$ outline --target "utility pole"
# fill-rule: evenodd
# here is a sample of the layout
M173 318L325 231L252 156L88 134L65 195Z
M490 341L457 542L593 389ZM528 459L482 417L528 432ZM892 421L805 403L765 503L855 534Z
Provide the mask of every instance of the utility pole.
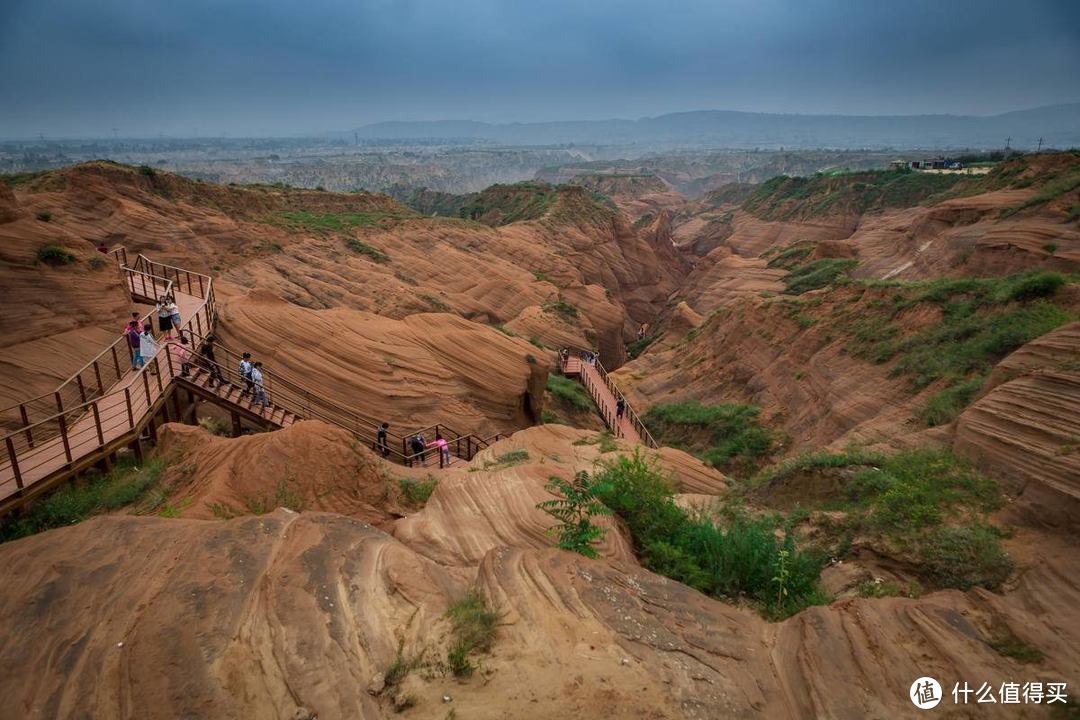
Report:
M1010 151L1011 136L1009 136L1006 141L1006 145L1004 151L1006 154Z
M1038 145L1037 152L1041 152L1041 147L1043 143L1043 139L1041 136L1038 140Z

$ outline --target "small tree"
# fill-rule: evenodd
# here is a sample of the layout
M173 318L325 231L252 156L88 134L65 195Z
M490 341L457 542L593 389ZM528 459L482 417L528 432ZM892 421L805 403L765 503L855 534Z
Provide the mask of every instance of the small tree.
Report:
M611 511L596 498L598 486L594 485L587 472L577 472L572 481L568 482L557 476L552 476L546 486L547 491L560 497L556 499L540 502L535 506L560 521L558 525L552 527L549 531L558 536L558 546L562 549L573 551L594 559L598 555L591 545L605 536L606 529L592 523L590 518L597 516L612 515Z

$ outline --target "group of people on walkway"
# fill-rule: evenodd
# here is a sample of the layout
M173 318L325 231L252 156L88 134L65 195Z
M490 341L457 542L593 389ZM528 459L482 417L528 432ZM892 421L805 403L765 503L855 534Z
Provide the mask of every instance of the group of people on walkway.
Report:
M159 329L163 334L162 338L164 344L154 335L153 325L148 319L145 323L141 320L138 312L133 312L123 332L127 340L131 356L131 366L134 371L152 363L165 344L169 346L170 355L178 360L181 368L181 374L185 376L190 372L190 340L180 328L180 317L178 311L174 313L170 310L168 316L159 315L159 319L165 318L159 322ZM150 372L157 372L156 365L151 367ZM172 336L175 329L176 337ZM165 328L165 321L169 323Z
M436 429L435 439L429 442L425 440L423 433L419 432L406 438L407 452L406 459L410 465L415 461L424 467L429 448L436 447L439 454L439 467L443 468L450 465L452 460L448 441L442 437L440 430ZM391 454L388 437L389 423L384 421L376 430L376 438L373 449L386 458Z
M265 387L261 361L253 361L251 352L244 352L239 362L238 369L243 386L241 392L241 397L251 396L254 404L269 408L270 404Z

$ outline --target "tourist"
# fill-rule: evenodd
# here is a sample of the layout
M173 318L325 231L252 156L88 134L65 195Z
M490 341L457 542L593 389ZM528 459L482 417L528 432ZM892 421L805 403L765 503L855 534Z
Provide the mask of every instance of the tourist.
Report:
M166 340L172 339L173 321L172 317L173 311L167 296L160 296L156 305L155 309L158 315L159 325L159 331L165 334Z
M152 324L148 322L143 325L143 331L140 337L140 349L141 363L145 365L156 358L159 348L158 342L154 337L152 333ZM156 368L151 371L156 372Z
M180 366L181 372L181 377L188 377L190 372L190 352L188 346L188 339L180 332L178 340L170 340L167 344L170 353L170 357L176 359Z
M242 358L239 362L239 373L243 386L241 393L241 397L250 393L253 389L252 375L253 365L250 352L244 352Z
M385 459L390 453L390 449L388 443L388 436L387 431L390 426L388 422L383 422L379 427L376 434L376 448L382 455Z
M212 389L215 387L215 380L218 385L225 385L220 368L216 362L214 347L215 338L212 334L205 337L200 353L204 359L209 371L208 387Z
M125 333L132 358L132 369L136 370L144 365L144 361L141 352L141 334L137 317L128 323Z
M410 439L410 450L411 448L410 462L418 459L421 466L424 466L424 458L426 445L425 440L422 434L418 433Z
M625 398L620 395L616 402L616 418L620 419L623 417L625 409Z
M171 294L168 298L171 314L170 319L174 327L179 335L181 332L181 317L178 305L176 304L175 299Z
M252 367L250 377L254 394L254 403L260 405L265 408L271 406L267 397L263 383L262 366L262 362L255 362Z
M442 437L440 432L436 431L435 439L431 442L426 444L428 448L434 446L438 448L440 458L439 461L439 467L442 468L450 464L450 455L449 446L446 440Z
M141 321L139 312L135 311L131 312L131 317L125 326L123 331L126 335L128 329L134 324L136 326L137 332L141 327Z

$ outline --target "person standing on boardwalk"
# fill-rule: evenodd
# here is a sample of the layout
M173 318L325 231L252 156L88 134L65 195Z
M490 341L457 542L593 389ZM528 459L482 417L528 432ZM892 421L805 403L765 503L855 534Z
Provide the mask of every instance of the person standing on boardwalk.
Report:
M158 323L159 331L166 334L166 339L171 339L171 333L173 328L172 317L172 312L167 299L164 295L159 297L155 310L158 316Z
M616 402L616 418L620 419L623 417L625 409L625 398L620 395Z
M131 317L125 326L124 331L125 335L129 327L135 324L137 331L141 331L141 322L139 312L135 311L131 312Z
M440 458L439 463L439 468L444 468L450 464L450 455L449 446L446 440L442 437L440 432L436 430L436 435L434 440L426 445L429 447L434 446L438 448Z
M251 353L244 352L238 366L240 378L243 383L243 387L241 391L241 398L253 391L253 387L252 376L253 364L251 360Z
M171 312L170 319L173 327L174 327L178 334L182 334L181 328L182 324L180 312L179 308L175 301L174 297L170 295L168 298L168 305Z
M426 445L423 435L418 433L410 439L411 460L419 460L422 467L424 464L424 456Z
M132 358L132 369L135 370L144 365L144 361L141 352L141 334L138 320L134 319L128 323L125 333L131 354Z
M388 457L390 450L388 443L388 438L387 431L390 426L388 422L383 422L379 427L376 434L376 450L379 451L384 458Z
M209 371L208 385L211 389L215 387L215 380L218 385L225 385L220 368L217 364L214 349L214 344L215 338L212 334L205 337L203 345L199 353L204 359Z
M262 362L255 362L252 367L251 372L251 381L254 393L254 403L261 405L265 408L271 406L267 397L263 383L262 366Z
M181 332L178 340L170 340L167 344L170 354L170 359L175 358L176 362L180 365L181 377L188 377L190 372L190 351L188 345L188 340Z
M139 338L140 340L140 349L141 363L144 365L155 359L159 349L159 345L152 332L152 324L148 322L143 325L143 331Z

